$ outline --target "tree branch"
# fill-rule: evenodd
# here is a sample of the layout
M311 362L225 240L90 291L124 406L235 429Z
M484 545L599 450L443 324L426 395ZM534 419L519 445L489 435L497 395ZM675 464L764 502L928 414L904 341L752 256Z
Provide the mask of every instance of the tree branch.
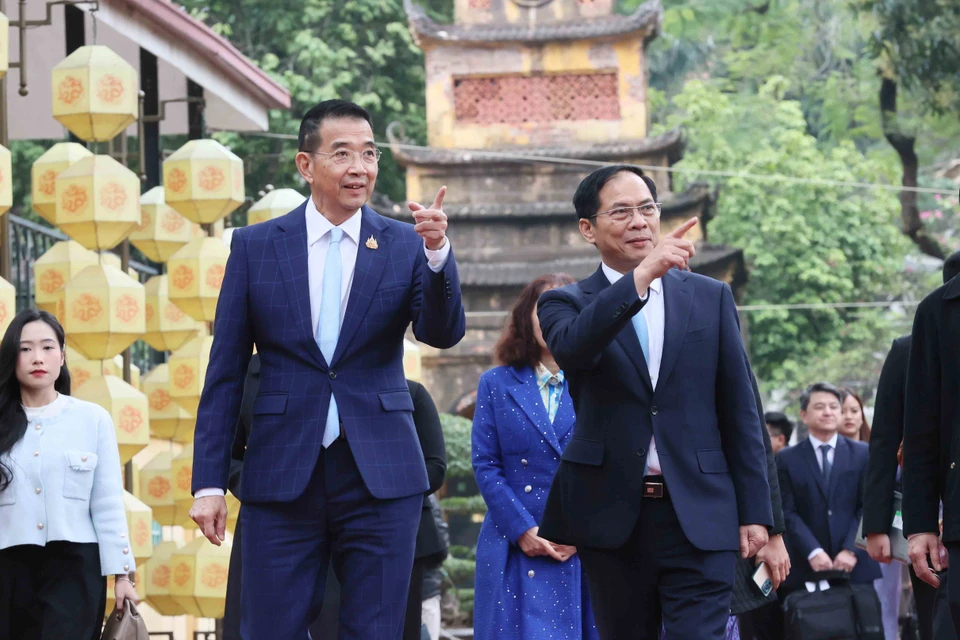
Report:
M918 159L915 149L916 137L902 130L897 113L897 94L898 86L895 80L884 77L882 81L879 95L879 99L884 136L898 154L903 168L902 179L902 186L913 188L917 187ZM904 190L900 192L902 232L911 239L924 254L941 259L945 259L945 252L933 236L927 232L920 218L916 192Z

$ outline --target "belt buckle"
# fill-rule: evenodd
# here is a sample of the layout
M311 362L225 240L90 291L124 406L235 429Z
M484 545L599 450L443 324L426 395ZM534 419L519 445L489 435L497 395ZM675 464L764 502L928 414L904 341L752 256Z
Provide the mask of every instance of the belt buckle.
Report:
M644 497L651 498L662 498L663 496L664 487L663 483L648 482L644 484Z

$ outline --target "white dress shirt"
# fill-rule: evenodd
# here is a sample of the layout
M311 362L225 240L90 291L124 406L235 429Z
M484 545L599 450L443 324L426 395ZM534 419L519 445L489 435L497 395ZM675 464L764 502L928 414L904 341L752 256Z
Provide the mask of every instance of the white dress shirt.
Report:
M835 457L836 448L838 440L838 434L834 433L830 440L825 442L815 438L812 434L808 434L808 439L813 447L818 464L822 473L824 464L823 457L823 453L819 447L826 444L831 446L827 453L827 459L831 464L831 470ZM820 553L826 551L818 547L811 552L808 556L808 561Z
M656 390L664 345L665 311L662 279L658 278L651 282L646 295L646 303L640 311L644 316L648 330L648 348L649 360L647 364L649 374L654 390ZM652 437L646 460L647 475L658 475L662 474L654 436ZM623 275L602 262L601 268L611 284L616 283Z
M305 211L308 253L308 271L311 314L311 324L314 337L319 329L323 276L327 253L330 242L330 232L335 226L319 212L312 197L307 199ZM360 210L338 226L345 232L340 243L340 251L342 267L340 318L342 326L352 286L359 247L362 214ZM444 268L452 247L448 237L443 246L437 250L424 249L429 268L436 274ZM205 488L195 492L195 498L225 495L221 488Z

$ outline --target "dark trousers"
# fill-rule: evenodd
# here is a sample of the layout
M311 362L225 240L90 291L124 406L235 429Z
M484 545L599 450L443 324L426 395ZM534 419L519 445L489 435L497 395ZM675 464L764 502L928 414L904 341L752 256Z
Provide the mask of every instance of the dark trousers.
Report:
M577 548L586 574L596 623L601 640L659 640L662 619L669 640L723 640L728 619L735 571L736 553L731 551L709 552L697 549L686 539L669 498L644 500L638 522L626 544L617 550Z
M245 503L240 518L243 529L241 591L242 606L241 631L242 640L268 640L306 638L309 624L317 618L322 606L328 568L331 561L341 581L339 640L400 640L413 562L415 539L423 503L422 495L390 500L378 500L367 490L346 440L340 439L323 451L304 494L289 503Z
M934 609L937 597L937 589L933 587L917 577L911 566L909 572L913 591L919 631L919 640L949 640L949 638L941 638L934 635Z
M45 546L23 545L0 550L0 637L21 640L95 640L99 638L106 604L106 580L101 574L99 548L96 543L77 543L57 541L49 543Z
M781 602L778 600L738 615L738 623L741 640L782 640L784 633L783 613L781 607Z

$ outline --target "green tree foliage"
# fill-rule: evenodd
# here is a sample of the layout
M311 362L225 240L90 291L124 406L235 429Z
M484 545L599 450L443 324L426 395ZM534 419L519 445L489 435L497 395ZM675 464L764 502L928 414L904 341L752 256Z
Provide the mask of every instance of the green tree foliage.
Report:
M292 110L271 113L270 132L297 135L300 117L313 105L327 98L349 99L367 108L373 116L375 137L383 139L386 127L393 121L403 122L408 138L425 141L425 80L422 53L414 44L400 0L185 0L181 4L233 43L240 50L289 89L293 99ZM295 169L296 141L230 134L217 136L246 162L248 181L253 192L267 184L304 189ZM404 174L386 150L381 162L377 189L394 199L403 199L405 191Z
M897 200L890 192L845 187L766 182L743 178L726 179L718 202L719 210L709 229L711 240L743 248L751 272L745 304L811 304L882 299L897 278L907 246L891 222L895 219ZM676 112L667 118L666 126L684 126L691 140L680 167L856 182L877 182L886 177L882 165L865 157L850 141L824 149L809 132L800 102L781 98L788 84L785 78L774 76L748 99L723 91L725 82L689 81L673 101ZM753 364L759 377L771 384L803 384L796 377L808 361L822 354L846 350L874 337L884 324L875 313L823 309L755 311L749 314L750 346Z

